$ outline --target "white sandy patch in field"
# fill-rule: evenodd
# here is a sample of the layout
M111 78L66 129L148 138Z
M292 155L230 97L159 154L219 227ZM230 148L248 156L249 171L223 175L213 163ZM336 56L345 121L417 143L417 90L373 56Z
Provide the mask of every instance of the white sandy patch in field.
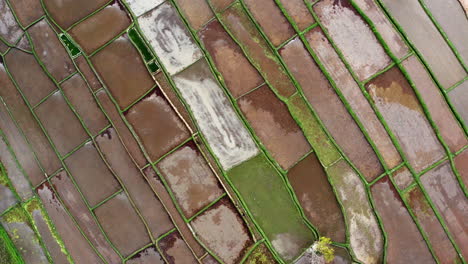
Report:
M401 37L397 32L385 15L381 9L377 6L374 0L355 0L356 5L366 13L366 14L373 23L377 30L385 41L389 48L399 59L408 53L408 47L404 43Z
M13 15L10 8L9 7L6 2L6 0L0 0L0 36L2 37L11 44L15 44L15 43L19 38L23 32L19 26Z
M316 242L309 248L308 248L302 256L293 263L296 264L326 264L325 260L323 256L317 254L316 249L317 242Z
M417 172L432 164L444 156L444 152L433 130L418 104L416 97L412 98L405 94L399 84L393 82L385 94L379 94L384 92L373 84L369 86L369 93L374 99L376 105L379 110L391 129L398 139L404 152L407 156L409 162ZM391 94L397 95L401 101L396 101L387 94ZM405 101L414 102L412 103L417 106L405 105Z
M157 8L142 16L138 20L143 33L167 70L172 75L182 70L202 57L202 54L199 48L191 37L187 29L177 14L177 13L173 6L167 3L164 3Z
M378 42L375 36L368 26L357 14L350 9L341 5L341 3L335 4L331 2L336 0L326 0L318 3L316 7L317 13L321 13L321 20L329 32L331 37L343 54L361 80L366 79L389 64L391 60L386 54L382 47Z
M281 233L276 235L272 241L272 244L274 248L281 256L287 260L290 260L297 256L296 255L296 254L301 251L302 243L294 236L288 233Z
M205 60L201 60L190 67L201 67L201 71L192 73L187 71L182 72L174 77L174 82L184 98L189 105L192 112L214 153L218 158L223 168L227 170L256 155L258 150L250 135L244 125L234 111L226 96L214 79Z
M367 193L361 180L346 162L343 160L328 169L338 193L338 196L342 203L345 212L349 235L351 248L354 252L357 259L366 264L377 264L381 259L383 251L383 238L376 218L374 214L369 201L367 198Z
M165 1L163 0L126 0L127 3L129 7L137 17L149 11L157 6L163 2Z

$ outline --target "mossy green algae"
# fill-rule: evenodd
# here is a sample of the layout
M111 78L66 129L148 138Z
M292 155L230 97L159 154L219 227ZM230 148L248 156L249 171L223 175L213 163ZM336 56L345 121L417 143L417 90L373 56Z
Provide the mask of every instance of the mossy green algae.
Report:
M283 181L282 177L266 159L263 155L259 155L230 170L228 176L240 194L253 217L256 222L268 238L274 248L284 260L291 260L298 256L304 249L311 245L316 238L311 229L306 225L287 188Z

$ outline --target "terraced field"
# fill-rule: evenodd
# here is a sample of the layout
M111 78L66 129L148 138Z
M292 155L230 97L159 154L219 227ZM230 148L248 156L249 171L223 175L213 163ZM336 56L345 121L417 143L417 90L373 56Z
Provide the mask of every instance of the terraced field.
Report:
M334 263L390 264L468 263L468 3L464 0L82 0L0 0L0 264L32 263L126 264L262 264L285 263L305 264Z

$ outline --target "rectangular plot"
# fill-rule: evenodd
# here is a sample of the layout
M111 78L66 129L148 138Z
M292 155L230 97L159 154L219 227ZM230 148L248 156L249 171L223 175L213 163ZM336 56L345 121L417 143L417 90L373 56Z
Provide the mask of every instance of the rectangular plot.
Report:
M196 31L200 29L204 24L214 17L214 15L209 6L205 0L175 0L175 2L181 10L187 19L191 27Z
M301 253L304 249L311 245L316 238L310 229L306 226L302 217L283 181L280 174L268 162L262 155L249 160L232 169L228 172L228 176L245 201L247 208L252 214L254 218L270 240L274 248L284 260L291 261Z
M68 32L83 49L88 55L121 33L130 25L131 21L123 6L118 2L114 2L97 13L76 25L70 30Z
M144 41L141 35L135 27L132 27L127 33L132 42L141 53L142 57L143 57L145 62L151 61L154 57L152 53L145 42Z
M235 3L220 15L221 22L225 24L227 28L233 36L240 44L247 56L248 56L252 59L253 63L260 71L263 76L282 97L289 97L296 92L296 89L287 75L285 69L283 68L273 52L269 47L268 44L252 22L250 20L247 14L239 3Z
M323 0L314 5L314 10L327 30L332 40L341 51L353 70L361 81L368 78L391 63L391 59L387 55L375 36L365 21L361 18L357 12L352 6L349 0L333 1L335 0Z
M450 99L454 107L457 112L461 117L466 127L468 124L468 104L465 102L468 102L468 80L465 80L464 82L452 90L448 93Z
M178 113L192 131L192 132L196 132L198 129L194 123L187 109L182 102L182 101L178 96L174 88L170 84L168 80L162 71L159 71L154 77L158 84L158 86L163 92L168 100Z
M168 72L172 75L182 70L202 57L202 53L195 42L190 35L188 30L178 15L174 7L168 2L162 4L148 13L142 16L138 19L141 29Z
M228 99L210 71L206 61L202 59L188 69L178 74L174 77L174 81L177 87L188 104L201 130L205 136L214 153L219 159L222 165L226 170L250 158L258 153L258 149L246 129L233 109Z
M90 0L72 1L52 0L42 0L44 7L47 9L48 13L61 28L66 29L75 23L89 15L104 5L108 0Z
M441 263L456 263L459 261L459 257L448 237L430 206L419 187L417 187L406 193L406 199L412 211L419 222L422 229L425 231L435 253Z
M197 147L193 141L190 141L161 160L157 165L158 168L168 183L186 217L189 218L219 197L223 194L223 190L221 189L216 177Z
M13 49L9 51L5 57L5 62L12 77L27 99L29 103L33 106L37 105L40 101L52 92L57 89L56 85L53 82L46 74L41 67L39 63L32 54L27 53L17 49Z
M286 105L279 100L266 84L244 96L238 100L238 104L241 110L263 144L282 168L286 170L289 168L308 152L311 148L298 125L291 116Z
M58 199L49 183L43 183L37 190L39 196L43 203L45 208L55 227L58 233L61 237L73 260L77 263L104 263L98 256L94 250L86 240L74 223L70 217L66 212L64 207Z
M79 192L74 185L68 174L64 170L52 178L50 182L53 186L56 192L61 199L63 203L69 211L85 234L96 249L107 261L112 262L118 261L121 259L107 241L100 229L97 222L86 205Z
M78 186L91 207L95 206L99 203L119 190L121 187L119 183L104 162L94 146L92 142L88 142L70 156L65 159L64 161Z
M0 65L0 87L1 85L0 93L5 103L9 108L13 117L17 122L19 129L21 129L25 135L33 150L38 155L37 157L47 174L51 174L60 168L60 162L58 158L45 135L26 104L6 73L3 65ZM37 170L34 170L32 173L28 172L28 176L31 177L32 184L36 185L40 183L44 177L42 174L36 174ZM25 162L25 170L30 168L26 165L33 166L32 160L33 158L25 153L19 156L26 155L25 159L29 159L29 162ZM14 139L9 141L14 142Z
M66 248L62 248L62 244L61 246L58 241L62 239L55 234L57 231L53 229L50 225L48 221L48 216L44 213L46 212L42 207L38 198L34 198L26 207L26 208L44 243L45 247L49 253L54 263L69 263L68 259L69 255L65 252Z
M147 263L158 264L163 264L165 263L157 249L153 246L152 246L140 252L124 263L129 264L143 264Z
M417 172L419 172L443 157L445 153L426 117L420 104L411 86L397 67L394 67L367 84L366 87L376 106L399 141L402 149L406 155L409 162Z
M10 236L13 243L26 263L43 264L49 263L45 253L34 230L31 225L30 221L23 208L19 205L10 210L0 218L0 223Z
M55 79L56 81L60 81L71 74L76 71L76 70L65 48L54 31L49 25L45 18L28 29L28 33L30 34L32 42L34 46L35 52L46 68Z
M134 201L135 205L147 223L152 235L156 238L172 229L173 225L161 202L145 180L143 175L129 156L119 139L114 128L109 128L96 138L96 142L109 166L114 171L115 175L121 179L122 183L126 188L131 199Z
M110 121L112 121L113 125L118 132L119 137L129 153L132 158L137 164L140 168L144 166L147 162L145 157L138 144L138 143L132 134L122 118L119 113L118 110L104 89L95 94L100 104L104 110Z
M204 255L206 251L199 243L195 238L191 230L177 209L176 205L166 188L163 184L160 177L151 166L144 169L143 171L145 174L149 184L161 200L165 207L167 211L177 228L188 245L193 251L198 258Z
M408 46L404 42L401 36L389 20L385 15L382 9L376 4L375 0L354 0L354 2L368 17L372 22L377 30L380 34L382 38L388 46L390 50L397 58L401 58L405 56L409 51Z
M338 198L341 202L344 210L345 219L348 229L348 237L351 249L353 250L357 260L367 263L372 264L382 263L383 255L384 239L372 207L368 199L367 192L360 178L346 161L340 160L326 170L330 178L331 184L335 187Z
M4 42L5 41L11 45L15 45L17 40L21 37L23 31L15 19L15 18L6 0L1 0L0 3L0 13L2 14L1 23L2 25L0 29L0 36Z
M468 200L459 185L449 163L444 164L431 170L421 177L421 181L427 193L444 220L455 241L459 246L463 256L468 256L468 235L466 231L468 228L468 206Z
M422 2L429 10L435 19L447 36L449 40L454 45L462 59L466 63L468 63L468 21L466 15L460 2L456 0L424 0Z
M96 75L85 58L83 57L85 56L78 56L78 57L74 59L75 63L76 63L79 70L83 75L89 85L93 91L95 91L102 87L102 86Z
M96 135L110 123L106 118L101 110L98 106L81 75L77 74L72 77L66 81L61 84L62 90L72 106L78 114L83 121L84 124L92 135Z
M153 61L147 64L148 68L149 69L151 73L155 73L156 72L160 69L158 65L157 65L155 61Z
M124 257L126 257L151 242L144 224L133 207L125 193L120 193L103 204L96 209L94 211L98 220L112 243L116 246Z
M369 180L373 179L369 174L375 174L382 169L376 154L345 107L329 82L316 64L299 39L294 39L280 50L280 53L291 72L301 86L306 98L317 113L327 129L344 152L364 175ZM389 167L393 167L402 161L392 144L387 145L385 149L380 149L385 160ZM349 140L350 136L354 140Z
M165 1L166 0L125 0L130 8L136 16L139 16L149 11Z
M432 22L421 7L419 1L393 0L382 0L386 8L395 19L397 23L401 25L408 38L417 48L429 65L442 86L446 89L452 86L466 76L466 73Z
M32 196L32 192L30 182L36 182L37 184L44 179L44 174L41 170L37 161L34 156L34 154L22 135L9 116L5 107L0 100L0 129L2 133L0 137L0 159L8 172L11 181L19 196L25 200L31 196ZM10 147L13 153L11 153L8 147Z
M456 168L460 176L462 181L465 185L467 188L468 184L468 150L464 150L462 153L455 157L454 161L455 163Z
M299 94L295 94L297 95L292 96L288 102L288 107L291 113L298 121L299 126L300 126L304 133L304 134L313 147L313 148L321 162L324 166L328 166L336 161L341 158L341 155L336 148L333 143L322 128L303 98Z
M292 168L288 172L288 179L303 209L305 214L313 225L317 228L321 235L332 239L332 241L342 243L346 241L346 228L342 211L332 188L332 185L328 182L328 178L323 168L313 152L309 156L299 162Z
M125 116L145 148L151 160L155 161L190 137L188 129L180 119L174 110L165 98L160 90L156 89L142 99L125 112Z
M178 232L176 230L170 234L162 239L157 244L169 264L186 263L197 263L197 261L188 247L186 243Z
M81 52L77 45L76 45L71 41L69 36L65 34L61 33L59 34L59 38L60 38L67 49L67 50L72 57L74 57L80 53Z
M213 60L215 65L222 75L227 87L230 91L233 97L237 98L265 82L258 72L248 60L241 49L223 28L219 21L214 20L209 23L201 30L198 33L200 39L210 54Z
M274 46L278 46L284 42L295 34L294 30L288 21L274 1L268 0L244 0L245 4L258 24L259 24L266 36L267 36Z
M367 131L368 135L382 155L387 155L384 159L389 167L394 166L399 163L395 161L398 154L389 136L369 103L345 66L333 48L319 28L316 28L305 35L307 40L332 78L343 95L344 99L347 101L359 120ZM380 175L381 171L375 171L369 175L373 177Z
M444 98L426 70L420 61L416 57L412 56L402 63L419 92L430 113L433 120L438 127L442 137L449 147L452 152L455 152L459 150L468 143L468 142L463 130L462 130L447 104Z
M67 154L86 140L87 140L88 136L81 123L67 103L60 91L57 91L35 109L37 115L44 128L60 154L63 156Z
M305 2L302 0L280 0L279 2L282 4L288 14L296 24L299 30L302 31L313 24L315 20L309 11L307 7Z
M247 250L253 243L248 229L235 207L229 199L225 197L199 215L189 223L199 237L201 241L225 263L230 264L240 263Z
M431 254L423 238L400 197L389 179L386 176L371 187L373 198L375 202L376 209L381 217L387 236L386 260L390 263L436 263ZM405 250L405 254L400 253Z
M147 70L144 62L134 45L132 44L127 35L123 35L115 40L110 44L91 57L91 61L100 77L111 93L117 102L121 109L124 109L133 103L153 87L156 84Z

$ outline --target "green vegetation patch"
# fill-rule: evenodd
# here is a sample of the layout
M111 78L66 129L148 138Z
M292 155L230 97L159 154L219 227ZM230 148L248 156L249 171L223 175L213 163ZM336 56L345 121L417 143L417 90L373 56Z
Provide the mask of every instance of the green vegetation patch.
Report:
M159 66L153 61L149 63L148 62L148 66L149 70L153 73L156 72L159 68Z
M237 190L239 191L254 219L263 231L281 257L286 260L291 260L301 253L302 249L308 247L316 238L314 234L305 223L281 176L263 156L260 155L250 160L245 162L229 171L228 176Z
M35 227L37 230L37 223L35 219L34 214L39 213L44 222L45 222L51 233L51 234L59 246L61 250L67 257L69 263L74 263L61 238L51 220L48 215L39 198L35 197L23 204L23 207L29 215L33 221Z
M262 74L266 81L270 82L273 89L277 92L280 99L290 95L286 88L287 87L291 87L290 81L285 70L282 66L279 59L270 48L268 42L264 39L254 23L250 20L248 15L243 8L241 3L237 2L230 7L220 15L220 20L227 28L238 42L243 44L240 45L246 53L247 57L251 57L251 62ZM277 70L264 70L267 63L273 65ZM246 43L246 39L249 39L258 44L258 46ZM236 23L234 24L229 18L236 15ZM260 62L266 57L269 61ZM261 51L265 57L259 54ZM249 37L245 36L247 33Z
M27 215L26 213L20 205L16 206L10 210L3 216L3 220L8 223L25 223L29 224L29 220Z
M307 139L317 154L317 156L324 166L328 166L340 158L341 156L337 149L324 131L304 100L299 94L296 94L290 98L287 103L290 112L303 131Z
M255 248L249 256L244 263L245 264L272 264L277 263L273 256L265 244L262 244Z
M333 261L334 257L334 250L331 246L332 242L330 238L324 237L320 237L319 241L314 245L314 248L316 252L320 255L322 255L327 263Z
M0 162L0 185L2 185L8 187L9 187L9 181L7 175L6 170L2 164Z
M30 200L23 205L25 210L30 214L32 214L33 211L37 210L42 211L40 202L39 201L37 198L34 198Z
M69 52L72 56L73 57L80 53L80 51L78 47L72 42L66 34L60 34L60 38L66 46Z
M128 31L128 36L129 36L131 40L140 51L143 56L144 60L147 62L153 59L153 55L152 54L143 40L135 28L133 28Z
M5 230L1 224L0 226L0 263L11 264L17 264L24 263L24 262L21 257L13 243Z

